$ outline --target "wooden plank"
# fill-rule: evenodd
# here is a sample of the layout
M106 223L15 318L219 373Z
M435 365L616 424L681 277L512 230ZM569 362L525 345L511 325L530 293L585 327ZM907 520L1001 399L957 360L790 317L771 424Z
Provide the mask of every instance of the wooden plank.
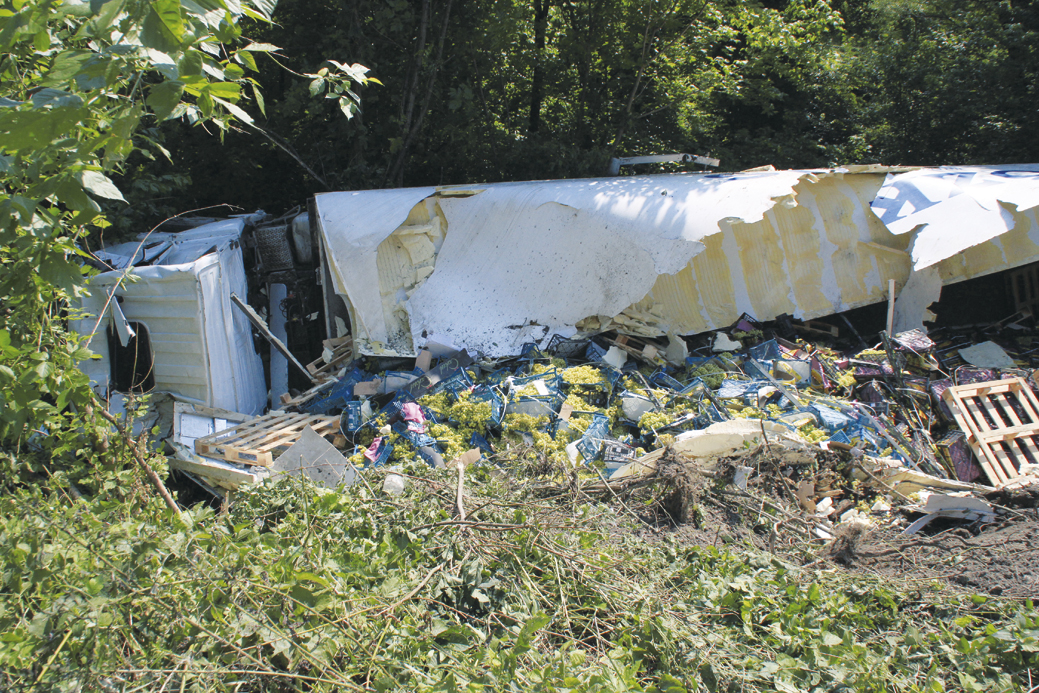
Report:
M202 460L185 460L172 456L168 458L170 467L193 473L215 482L216 486L236 488L238 485L255 483L264 478L262 474L237 469Z
M992 396L981 397L977 398L982 407L992 421L994 429L1001 429L1006 428L1007 420L1001 414L992 400L992 397L1001 395L990 395Z
M1039 433L1039 424L1024 424L1020 426L997 428L992 430L979 432L975 437L981 441L992 441L1007 440L1025 435L1031 435Z
M352 335L344 335L346 336L327 339L323 340L322 343L323 347L327 348L334 351L339 348L345 346L352 346L353 340Z
M964 398L1003 392L1009 392L1015 388L1010 384L1014 381L992 381L981 383L977 383L959 386L954 386L949 390L954 390L954 394L958 396Z
M1039 421L1039 402L1031 388L1027 386L1027 382L1025 382L1025 386L1021 388L1014 393L1018 402L1028 417L1034 421Z
M232 301L246 316L253 325L269 343L277 349L283 356L307 378L313 382L313 378L307 370L295 357L288 349L283 342L271 332L263 319L246 303L239 298L236 294L232 293L230 297Z

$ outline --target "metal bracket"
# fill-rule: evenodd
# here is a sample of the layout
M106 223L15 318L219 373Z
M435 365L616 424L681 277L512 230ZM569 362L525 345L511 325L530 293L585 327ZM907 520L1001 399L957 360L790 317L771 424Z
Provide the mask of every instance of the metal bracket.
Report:
M716 168L721 164L719 159L704 156L681 153L679 154L655 155L615 158L611 158L608 174L612 176L618 175L620 167L638 164L672 162L693 163Z

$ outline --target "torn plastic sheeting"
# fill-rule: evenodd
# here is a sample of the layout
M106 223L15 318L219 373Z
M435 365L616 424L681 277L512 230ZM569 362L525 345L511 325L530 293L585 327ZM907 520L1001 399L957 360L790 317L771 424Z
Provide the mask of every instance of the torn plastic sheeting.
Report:
M888 175L883 186L871 204L871 208L892 234L901 235L915 231L911 254L914 268L919 271L969 248L994 238L1012 229L1016 223L1009 206L1021 212L1039 205L1039 165L1010 165L1000 166L941 167Z
M966 520L982 520L988 522L995 520L996 516L994 508L988 503L979 499L966 495L962 492L955 494L933 493L922 491L920 495L927 495L926 500L923 506L909 507L908 509L917 512L925 513L923 517L919 518L903 530L902 535L911 535L917 533L933 520L942 517Z
M893 491L905 496L924 490L960 492L965 491L977 492L982 488L972 483L941 478L905 467L900 461L888 458L872 458L866 455L860 464L864 470L868 468L869 474L863 473L857 469L853 470L853 477L880 491Z

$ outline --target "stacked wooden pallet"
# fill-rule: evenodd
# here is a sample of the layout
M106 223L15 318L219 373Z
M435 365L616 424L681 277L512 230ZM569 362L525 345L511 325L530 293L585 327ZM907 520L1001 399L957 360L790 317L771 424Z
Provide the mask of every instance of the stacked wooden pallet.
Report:
M1000 487L1019 477L1022 464L1039 464L1039 449L1035 440L1039 435L1039 402L1025 380L1020 377L1008 380L993 381L950 387L943 393L943 399L953 413L989 480L995 486Z
M273 412L265 416L257 418L228 429L197 439L194 444L196 453L202 456L245 465L271 467L275 457L298 441L304 429L309 426L318 434L324 436L335 436L339 434L339 417L277 412Z

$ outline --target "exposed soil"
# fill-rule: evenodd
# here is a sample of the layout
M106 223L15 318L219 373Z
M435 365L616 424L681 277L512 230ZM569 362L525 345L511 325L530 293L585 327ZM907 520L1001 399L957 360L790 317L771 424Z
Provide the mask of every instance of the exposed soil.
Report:
M1039 518L1033 509L1022 512L1022 516L1008 516L996 523L978 526L949 522L936 527L928 534L901 536L899 528L855 528L840 532L833 543L824 550L825 559L848 570L874 574L909 585L937 581L957 590L1013 598L1039 598Z
M824 569L870 574L904 584L908 588L937 583L952 591L990 595L1006 598L1039 600L1039 489L1011 494L991 494L987 500L1004 507L996 522L987 524L937 519L916 535L904 536L900 532L920 515L903 513L896 507L884 524L839 526L832 541L811 536L809 526L787 517L775 507L793 509L790 499L775 489L751 488L756 498L743 496L705 476L689 472L676 460L674 464L663 458L659 467L659 482L652 490L657 502L643 505L643 518L650 526L635 530L636 536L651 542L668 535L687 545L714 546L736 552L748 547L773 552L789 562ZM766 500L771 519L761 518L761 500Z

